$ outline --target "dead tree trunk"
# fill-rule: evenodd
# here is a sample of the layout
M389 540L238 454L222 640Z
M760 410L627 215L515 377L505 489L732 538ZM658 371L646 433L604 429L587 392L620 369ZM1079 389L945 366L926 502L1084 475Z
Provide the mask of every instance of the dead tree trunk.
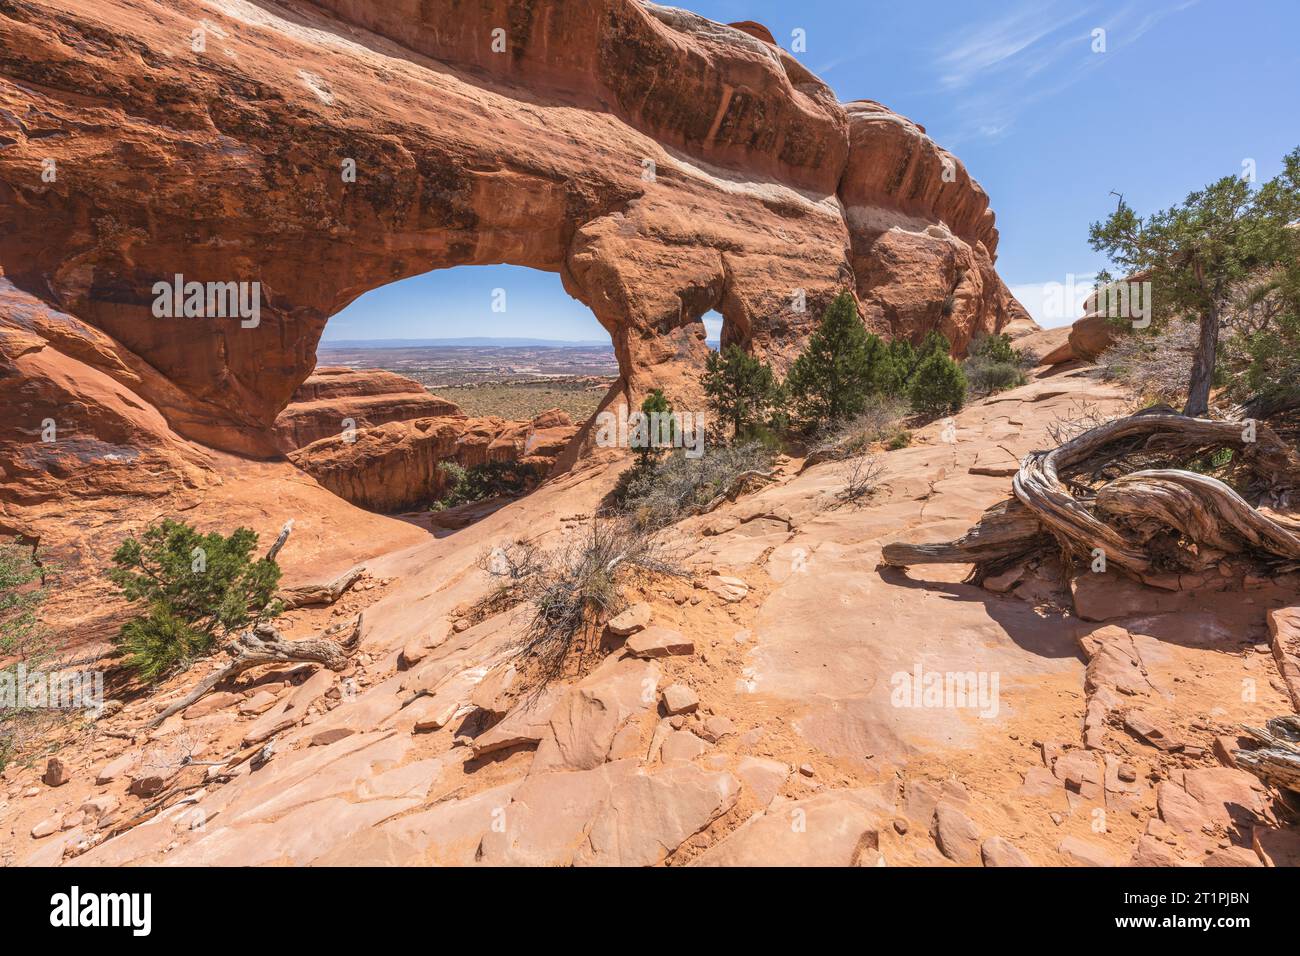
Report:
M286 610L309 606L332 605L359 579L365 570L365 566L358 566L351 569L332 582L307 584L280 590L276 596Z
M1234 755L1239 765L1256 775L1265 783L1300 795L1300 716L1285 716L1267 720L1267 730L1246 726L1242 728L1250 737L1264 745L1260 748L1252 750L1235 750Z
M1069 554L1083 556L1097 554L1139 577L1172 570L1194 570L1204 567L1206 550L1248 554L1264 561L1300 561L1300 534L1283 522L1259 511L1222 481L1188 470L1146 468L1111 477L1132 462L1183 461L1228 447L1259 490L1283 498L1300 484L1300 459L1264 424L1194 419L1168 411L1152 411L1105 423L1053 449L1025 456L1011 486L1021 510L1009 502L990 510L974 529L957 541L926 545L890 544L883 551L884 564L896 566L939 562L976 564L976 578L993 565L1041 550L1048 534ZM1162 548L1151 547L1159 536Z
M363 615L359 614L354 620L346 624L336 624L325 630L319 637L300 640L286 640L271 624L264 622L239 635L228 651L234 657L230 664L205 678L183 698L163 711L148 724L150 728L158 726L170 716L187 708L223 682L259 665L286 663L317 663L335 671L343 669L358 646L362 629Z

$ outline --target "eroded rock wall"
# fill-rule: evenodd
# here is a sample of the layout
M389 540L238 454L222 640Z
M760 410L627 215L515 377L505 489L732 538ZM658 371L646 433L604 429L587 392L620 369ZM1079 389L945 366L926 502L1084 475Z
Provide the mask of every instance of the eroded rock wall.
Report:
M367 289L436 267L505 262L556 272L610 333L622 371L615 393L634 402L650 387L664 387L681 408L699 404L698 372L707 352L700 315L715 307L726 317L723 336L786 368L829 299L844 287L856 292L865 321L882 331L916 337L939 326L960 351L973 334L1001 327L1012 302L993 266L997 237L986 196L962 167L915 125L872 103L838 104L829 88L750 24L735 28L634 0L318 1L5 0L0 11L0 268L15 290L70 318L38 348L85 364L126 391L152 436L140 446L195 442L170 454L202 463L204 446L257 458L277 455L276 418L315 365L315 347L328 317ZM259 283L258 319L157 315L156 284L180 275L187 281ZM24 389L11 426L18 442L53 411L42 387ZM90 414L72 429L81 440L106 442ZM92 487L101 472L87 463L82 481ZM22 376L50 375L27 361ZM82 390L79 368L67 388Z

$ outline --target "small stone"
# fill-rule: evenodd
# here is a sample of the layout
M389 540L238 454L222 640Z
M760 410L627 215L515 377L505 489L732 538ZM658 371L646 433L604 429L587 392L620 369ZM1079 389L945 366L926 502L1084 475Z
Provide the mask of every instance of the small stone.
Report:
M960 864L970 865L980 859L980 839L979 830L975 823L953 803L945 800L939 802L935 809L932 827L932 835L939 850L949 859Z
M57 757L50 757L47 762L47 767L42 779L47 786L58 787L67 783L71 776L71 771L63 760Z
M397 664L399 670L408 670L423 660L430 650L425 646L425 640L422 636L413 639L406 644L400 652Z
M40 839L51 835L59 830L59 821L53 818L48 818L39 822L33 826L30 832L31 837L35 839Z
M64 816L60 826L60 830L69 830L82 825L86 819L86 814L82 811L78 810Z
M815 774L815 769L810 763L802 763L798 769L801 774L806 777L813 777Z
M277 697L269 692L263 691L241 704L238 709L240 713L246 716L254 716L262 714L273 707L277 701Z
M1124 722L1126 729L1153 746L1164 751L1180 750L1184 745L1173 729L1143 710L1133 710L1126 715Z
M893 828L900 835L905 835L909 829L909 823L904 817L895 817L892 822Z
M412 730L417 733L424 733L438 730L445 726L456 717L460 709L458 705L453 703L445 707L440 711L427 715L416 721ZM460 740L465 738L457 738Z
M999 836L994 836L985 840L981 846L981 858L985 867L1029 867L1033 865L1031 860L1020 850L1010 842Z
M319 732L312 737L308 746L327 746L352 735L355 733L354 729L349 727L337 727Z
M453 624L453 629L456 633L460 633L466 630L471 626L469 621L462 618L463 619L457 619Z
M147 774L133 778L127 791L133 795L144 797L153 796L162 791L166 784L166 778L159 774Z
M1133 767L1127 764L1121 764L1117 771L1118 776L1121 781L1128 782L1134 782L1137 778L1137 772Z
M642 658L659 658L671 656L686 656L695 654L695 648L693 642L678 632L661 626L652 626L629 637L625 646L626 650L634 656Z
M735 603L743 600L748 594L749 588L746 582L739 578L722 575L711 575L705 582L705 587L728 603Z
M716 743L724 737L734 733L734 725L728 717L718 715L707 718L703 724L702 735L708 741Z
M646 628L651 620L652 610L648 604L641 602L633 605L611 619L607 626L611 633L620 636L629 636Z
M86 799L82 804L79 809L89 817L99 819L116 809L118 805L118 799L110 795L100 795Z
M1069 866L1097 867L1110 867L1115 866L1116 862L1105 848L1091 842L1075 836L1068 836L1058 846L1058 852Z
M705 743L693 733L687 730L671 732L663 741L660 752L661 760L665 763L680 761L689 761L703 753L706 748Z
M687 685L680 683L674 683L663 691L663 704L667 715L677 715L691 712L696 710L699 702L696 693Z
M193 704L182 712L182 720L191 720L206 716L240 703L243 699L240 694L229 692L215 692L208 695Z

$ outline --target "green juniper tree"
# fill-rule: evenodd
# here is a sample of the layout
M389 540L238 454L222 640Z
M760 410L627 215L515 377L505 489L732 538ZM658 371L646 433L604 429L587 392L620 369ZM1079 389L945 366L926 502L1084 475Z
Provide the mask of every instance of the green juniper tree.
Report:
M1283 173L1257 190L1239 176L1228 176L1189 194L1183 202L1142 218L1122 200L1107 221L1091 225L1090 245L1105 254L1128 275L1140 273L1152 283L1151 318L1158 323L1181 317L1195 318L1199 326L1198 344L1190 373L1185 415L1205 416L1215 371L1221 324L1241 286L1273 268L1292 268L1298 245L1293 224L1300 215L1300 148L1285 157Z
M711 408L718 417L731 425L733 434L738 440L750 435L756 427L766 422L781 402L780 388L771 367L745 352L733 342L720 352L711 352L707 360L703 386Z
M273 600L280 579L281 569L272 559L252 559L258 536L251 529L239 527L227 537L217 532L202 534L183 522L167 519L143 532L139 540L129 537L116 550L108 576L129 601L141 603L146 612L123 626L117 642L126 655L127 662L147 681L157 680L210 652L217 637L278 613L278 603Z
M801 422L809 428L818 429L833 423L848 420L862 411L869 396L880 389L880 376L886 349L880 339L868 333L857 313L853 297L847 292L841 292L830 304L804 349L791 368L785 384Z

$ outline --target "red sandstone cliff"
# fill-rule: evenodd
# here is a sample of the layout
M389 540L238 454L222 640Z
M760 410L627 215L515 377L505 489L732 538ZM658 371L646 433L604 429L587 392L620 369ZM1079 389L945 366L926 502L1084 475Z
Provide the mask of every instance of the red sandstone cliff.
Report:
M315 365L315 346L328 317L367 289L433 268L500 261L555 271L611 334L622 372L615 391L635 401L650 386L664 387L682 408L699 402L698 372L706 352L701 314L716 307L725 317L724 335L785 368L833 294L852 288L871 327L913 337L941 327L960 350L974 333L1000 328L1016 310L994 268L996 232L986 196L961 165L914 124L873 103L839 104L829 88L751 23L731 28L685 12L627 0L486 0L454 6L410 0L327 0L263 4L144 0L10 0L0 9L0 262L9 292L0 309L14 412L0 427L6 524L29 530L37 519L20 505L63 485L87 494L114 492L122 454L154 463L131 476L147 485L204 484L213 449L266 458L278 454L275 421ZM190 281L260 283L258 319L155 316L156 285L179 275ZM32 439L49 418L70 424L56 448ZM505 24L504 47L494 52L492 29Z

